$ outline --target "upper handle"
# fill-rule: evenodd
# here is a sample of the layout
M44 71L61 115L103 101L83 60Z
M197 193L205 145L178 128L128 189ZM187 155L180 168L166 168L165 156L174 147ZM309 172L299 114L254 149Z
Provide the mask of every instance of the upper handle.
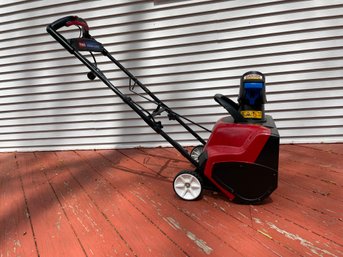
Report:
M83 19L77 16L68 16L61 18L52 23L48 25L48 28L53 29L51 30L56 31L59 29L64 26L68 27L73 25L77 26L81 26L83 31L83 37L90 38L89 31L89 27L86 21Z

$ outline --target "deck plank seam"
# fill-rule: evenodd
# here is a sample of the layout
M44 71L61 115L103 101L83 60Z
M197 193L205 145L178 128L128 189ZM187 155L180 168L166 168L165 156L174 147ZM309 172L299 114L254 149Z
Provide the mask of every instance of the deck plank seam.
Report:
M61 202L55 189L51 183L50 179L49 179L47 174L45 170L46 170L46 167L42 166L41 167L40 171L44 174L44 176L52 191L59 205L59 206L63 213L68 223L68 224L72 230L74 235L76 238L82 250L86 257L88 257L87 253L78 235L77 234L75 229L66 212L64 207L63 206L62 202ZM34 153L33 153L35 158L39 161L39 157ZM53 154L57 157L56 153L54 151Z
M154 226L165 236L177 247L187 256L190 256L187 252L170 237L166 233L166 232L161 229L158 225L154 223L152 219L149 217L142 211L131 201L114 186L111 182L107 180L107 178L102 176L102 174L98 174L101 175L110 185L110 186L120 193L121 196L127 201L138 211ZM97 153L105 159L112 164L111 160L110 160L100 153ZM127 157L126 155L122 153L118 150L119 153ZM140 164L140 163L133 159L130 159L138 163ZM88 161L86 160L85 160L86 162ZM93 167L92 168L93 170Z
M85 190L83 186L74 175L70 170L68 167L63 165L62 167L67 170L70 175L76 182L91 201L94 205L97 210L103 217L106 221L112 228L119 237L125 244L134 256L138 256L134 251L127 241L124 238L114 225L110 220L106 214L104 213L96 202L91 195L90 196L86 190ZM86 165L100 176L116 191L119 191L113 186L112 186L106 178L89 164L87 160L86 160L75 151L73 151Z
M238 252L238 249L231 245L216 234L211 231L210 231L204 226L196 220L186 212L183 211L182 208L180 208L173 203L168 199L164 199L167 201L179 211L191 219L196 223L199 225L222 242L233 250ZM124 153L121 153L125 156L138 164L143 166L152 171L153 171L151 168L139 162L133 158L131 156ZM209 205L211 204L207 202L208 206ZM252 236L251 239L255 240ZM151 154L146 153L145 154L149 155ZM238 221L242 223L241 221L237 219ZM119 151L120 153L122 152L120 151ZM177 159L176 159L177 161L179 160ZM167 167L168 166L164 167L167 168ZM222 211L221 208L220 210ZM170 163L169 161L168 163ZM260 243L259 241L258 243Z
M40 254L38 246L37 239L32 221L31 216L32 218L28 204L27 196L25 192L24 185L22 177L22 173L20 171L20 166L17 157L17 153L15 153L14 157L15 159L17 172L19 173L20 184L21 186L21 191L23 192L24 200L25 204L26 214L29 220L31 231L33 237L35 248L37 255L37 257L40 257Z
M341 155L339 156L343 155L343 151L342 153L330 150L320 149L317 148L309 145L296 145L303 148L307 148L313 150L321 152L325 152L330 154ZM342 148L343 150L343 147Z
M302 256L299 252L283 243L280 241L272 237L273 238L268 237L268 239L274 242L280 246L286 249L294 254L299 255L297 256ZM231 218L233 218L242 224L245 224L245 223L241 221L241 220L234 216L224 210L217 204L212 204L212 207L224 213L230 217ZM265 244L262 243L264 242L257 237L252 237L249 235L250 238L255 241L259 244L265 247ZM255 232L255 235L262 234L258 231L260 230L255 228L254 227L247 224L246 225L249 227ZM208 199L205 199L208 204L211 205L211 203L209 203Z
M262 207L263 210L268 212L277 217L291 223L296 226L309 232L326 240L327 240L332 243L338 246L339 246L343 247L343 244L342 244L322 235L323 234L317 233L318 232L311 230L313 229L308 229L308 228L298 223L293 221L293 220L287 218L274 212L273 212L265 207Z

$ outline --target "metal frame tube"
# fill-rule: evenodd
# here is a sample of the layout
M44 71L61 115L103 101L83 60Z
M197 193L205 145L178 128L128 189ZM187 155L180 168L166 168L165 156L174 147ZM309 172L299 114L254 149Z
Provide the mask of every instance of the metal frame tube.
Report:
M188 160L195 166L198 167L198 162L194 160L186 150L176 141L167 134L156 122L139 108L131 98L123 93L115 86L110 82L100 69L96 67L82 54L74 49L69 43L57 30L57 29L63 26L59 26L56 30L51 24L47 26L47 32L68 51L76 57L86 66L104 83L117 95L137 113L155 132L159 134L176 149ZM102 54L107 57L121 70L150 96L158 105L162 106L169 115L173 115L174 112L167 106L157 97L143 84L131 73L104 48ZM201 144L205 144L207 142L203 139L178 116L174 114L175 116L174 120L175 120L197 139Z

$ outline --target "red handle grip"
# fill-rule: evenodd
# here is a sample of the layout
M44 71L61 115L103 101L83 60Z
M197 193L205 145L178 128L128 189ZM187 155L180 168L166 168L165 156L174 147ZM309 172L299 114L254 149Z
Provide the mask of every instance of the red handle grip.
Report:
M84 30L89 31L89 27L87 23L82 19L76 16L74 16L75 18L75 20L73 20L66 22L65 26L69 27L70 26L74 25L76 26L80 26L84 28Z
M66 26L68 27L73 25L77 26L81 26L83 28L83 32L85 35L89 35L89 27L85 20L82 19L77 16L69 16L61 18L49 25L47 26L54 31L56 31L61 28L61 27Z

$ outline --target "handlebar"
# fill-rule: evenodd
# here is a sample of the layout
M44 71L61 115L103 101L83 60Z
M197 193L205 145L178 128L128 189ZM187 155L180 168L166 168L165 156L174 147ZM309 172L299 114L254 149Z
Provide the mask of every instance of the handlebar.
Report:
M83 37L88 38L90 38L89 31L89 27L86 21L81 18L77 16L68 16L61 18L52 23L47 26L47 28L52 30L56 32L59 29L64 26L68 27L73 25L77 26L81 26L83 31Z
M74 53L74 49L73 48L70 44L57 30L63 27L64 26L68 27L73 25L82 27L82 37L85 38L92 38L89 33L89 27L85 20L82 19L77 16L67 16L62 18L61 18L52 23L48 25L47 25L46 29L49 34L67 50L72 54Z

